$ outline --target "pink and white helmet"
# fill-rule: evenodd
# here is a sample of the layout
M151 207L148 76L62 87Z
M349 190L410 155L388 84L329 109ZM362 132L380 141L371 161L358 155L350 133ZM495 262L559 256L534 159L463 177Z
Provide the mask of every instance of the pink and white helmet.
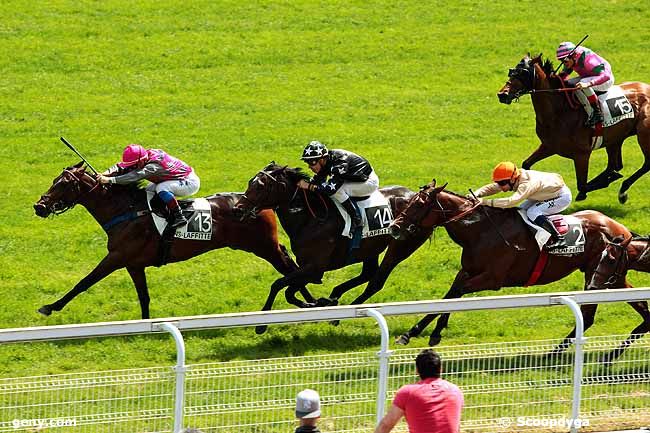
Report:
M122 161L116 165L120 166L118 167L124 168L132 166L137 164L142 161L146 160L148 155L147 150L143 146L136 144L129 144L124 150L122 156Z
M557 49L556 54L557 59L561 61L561 60L565 58L574 50L575 50L576 46L571 42L565 41L567 42L562 42Z

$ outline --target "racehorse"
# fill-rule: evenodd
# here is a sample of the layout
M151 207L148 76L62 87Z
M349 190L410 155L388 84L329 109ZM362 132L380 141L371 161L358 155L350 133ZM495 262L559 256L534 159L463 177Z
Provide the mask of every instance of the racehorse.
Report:
M395 241L388 233L362 239L358 248L350 249L350 239L341 235L344 222L333 202L317 193L298 189L298 181L310 179L300 168L291 168L271 163L253 177L249 182L246 192L235 206L243 219L252 219L263 209L275 209L282 226L290 238L292 250L300 267L290 274L274 282L271 288L271 298L286 286L303 286L309 283L320 284L323 274L327 271L341 268L353 263L362 262L361 274L333 288L328 298L319 298L317 306L337 305L342 294L368 281L367 287L351 304L361 304L381 289L394 267L410 255L429 238L432 230L423 230L407 241ZM414 192L404 187L394 186L379 189L389 201L394 216L404 209ZM379 255L387 249L386 254L379 265Z
M118 269L126 268L135 286L139 300L143 319L148 319L150 298L145 274L145 267L160 265L160 251L162 239L155 226L147 206L146 192L134 186L110 185L100 185L95 176L86 172L82 162L66 169L53 181L52 187L33 205L37 216L46 217L51 214L58 215L79 204L85 207L108 234L108 253L91 272L60 299L53 303L41 307L38 311L48 317L53 311L59 311L76 296ZM278 243L277 225L273 212L261 212L259 218L250 223L244 224L232 217L233 204L240 199L241 194L229 193L207 197L211 209L212 219L211 240L174 239L169 249L168 262L183 261L211 250L226 247L247 251L267 261L279 272L285 275L291 274L297 267L288 254L285 247ZM315 301L304 288L298 288L309 303ZM295 305L304 306L303 302L294 297L286 299Z
M391 233L397 238L406 238L418 234L421 230L428 233L437 226L444 226L452 240L462 247L461 267L444 299L458 298L466 294L487 290L498 290L503 287L515 287L547 284L558 280L579 269L585 274L585 288L590 280L604 248L606 239L621 235L630 236L631 232L620 223L596 211L586 210L571 214L580 221L584 235L584 253L570 255L558 255L548 254L547 262L535 282L530 276L538 269L536 265L540 256L540 250L533 234L515 208L503 209L481 206L478 202L445 190L446 184L438 187L435 180L418 192L391 225ZM439 314L429 314L398 339L398 344L407 344L411 337L419 335ZM448 324L449 314L442 314L429 340L431 347L441 341L441 332ZM581 309L585 322L585 331L593 324L596 309L595 305L582 305ZM575 328L556 349L558 353L567 348L575 334Z
M585 200L588 192L606 187L612 182L623 177L619 172L623 167L621 152L622 144L626 138L636 135L639 145L644 156L644 163L638 170L622 183L618 196L619 202L624 203L628 200L627 190L643 175L650 170L650 85L639 82L627 82L620 85L631 106L626 104L625 110L633 109L634 117L626 119L603 129L603 144L607 150L608 161L607 168L593 180L587 183L589 160L592 150L592 129L584 126L585 114L580 104L573 102L561 79L553 74L553 64L548 60L542 61L541 54L536 57L525 56L508 74L509 79L497 94L501 103L509 104L523 95L530 93L536 116L536 132L541 142L539 146L522 164L523 169L528 169L539 161L556 154L573 160L576 174L578 191L576 201Z
M601 258L594 272L589 285L589 289L605 289L626 287L626 276L629 269L644 272L650 272L650 237L631 236L627 238L621 236L607 242L606 249L601 253ZM628 302L643 318L643 322L633 330L631 335L616 349L616 353L621 352L644 334L650 331L650 314L647 301Z

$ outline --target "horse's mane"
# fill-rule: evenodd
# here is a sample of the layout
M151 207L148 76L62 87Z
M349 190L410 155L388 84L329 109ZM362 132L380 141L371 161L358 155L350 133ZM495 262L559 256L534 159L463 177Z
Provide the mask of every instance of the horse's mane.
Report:
M287 174L291 178L297 181L302 180L309 181L311 177L302 170L302 168L296 167L283 166L273 163L272 163L263 169L268 172L272 175L276 175L283 172Z

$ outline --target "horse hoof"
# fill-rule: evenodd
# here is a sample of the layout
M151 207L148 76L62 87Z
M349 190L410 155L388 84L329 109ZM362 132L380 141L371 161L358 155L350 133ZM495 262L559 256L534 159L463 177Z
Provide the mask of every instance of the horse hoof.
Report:
M626 193L619 193L618 196L618 200L620 204L624 204L627 202L628 198L628 194Z
M318 306L315 302L303 302L300 306L300 308L314 308Z
M408 345L409 341L410 343L410 338L408 335L404 334L403 334L395 340L395 344L400 345Z
M335 306L339 304L337 299L327 298L319 298L316 302L316 306L319 307Z
M52 310L50 306L48 305L44 305L46 306L43 306L37 310L40 313L45 316L50 316L52 312Z
M259 325L255 327L255 330L256 334L260 335L265 333L267 330L268 326L266 325Z
M587 197L587 193L585 192L579 192L575 199L575 201L582 201L586 199Z
M334 320L330 321L330 323L332 326L339 326L340 322L339 320Z
M435 346L439 344L441 340L441 336L437 335L436 336L432 335L429 340L429 346Z

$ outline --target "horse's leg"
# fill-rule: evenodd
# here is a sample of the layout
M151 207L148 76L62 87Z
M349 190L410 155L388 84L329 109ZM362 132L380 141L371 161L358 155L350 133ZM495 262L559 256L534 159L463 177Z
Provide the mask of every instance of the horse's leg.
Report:
M644 163L640 168L627 179L623 180L618 196L619 202L623 204L627 201L628 197L627 191L632 185L636 181L650 170L650 129L639 129L637 130L645 132L638 132L637 139L644 157Z
M312 268L314 267L308 265L302 268L298 268L293 272L276 280L272 283L268 297L261 311L266 311L271 310L274 301L279 291L286 287L299 287L303 286L310 280L310 276L318 273ZM267 328L267 325L258 325L255 329L256 334L261 334L265 332ZM297 302L296 306L301 307L308 307L313 306L301 302L293 296L293 300ZM295 296L295 291L300 289L296 289L292 291Z
M148 288L144 268L140 267L133 267L127 266L127 270L135 286L139 300L142 315L142 319L150 319L149 308L150 300Z
M337 305L339 300L342 295L353 288L371 280L377 273L379 267L378 256L373 256L363 261L361 273L357 276L333 288L329 298L322 298L318 300L318 306L326 306ZM364 301L357 302L363 295L363 294L353 301L352 304L362 303ZM367 289L362 293L366 294Z
M601 362L608 363L618 358L625 350L628 347L635 341L650 331L650 313L647 301L628 302L628 304L638 312L643 317L643 322L634 329L626 340L621 343L618 348L615 349L601 359Z
M109 254L101 260L97 266L84 278L80 281L67 293L60 299L53 303L45 305L38 309L41 314L48 316L54 311L59 311L67 305L71 300L84 291L116 270L122 268L123 264L113 255Z
M408 344L411 338L419 336L424 329L437 317L440 316L440 313L426 314L421 320L404 334L397 338L395 342L400 345L404 345ZM456 298L461 296L456 293L464 280L469 279L469 274L461 269L457 274L451 288L443 298L444 299Z
M581 201L586 199L587 194L590 190L587 184L590 153L584 154L578 154L573 158L575 171L576 174L577 186L579 192L575 199L577 201Z
M621 143L615 143L606 147L608 158L608 163L606 168L598 175L587 183L587 187L588 191L591 191L608 187L613 182L623 177L618 171L622 168L621 147Z
M547 145L546 147L542 142L539 147L522 163L522 168L527 169L531 169L532 165L554 154L554 153Z
M588 329L593 325L596 312L598 304L592 304L590 305L581 305L580 308L584 323L584 332ZM574 327L572 331L567 335L563 341L554 348L550 353L552 355L556 355L562 353L568 349L571 345L572 341L575 337L576 333L576 328Z

